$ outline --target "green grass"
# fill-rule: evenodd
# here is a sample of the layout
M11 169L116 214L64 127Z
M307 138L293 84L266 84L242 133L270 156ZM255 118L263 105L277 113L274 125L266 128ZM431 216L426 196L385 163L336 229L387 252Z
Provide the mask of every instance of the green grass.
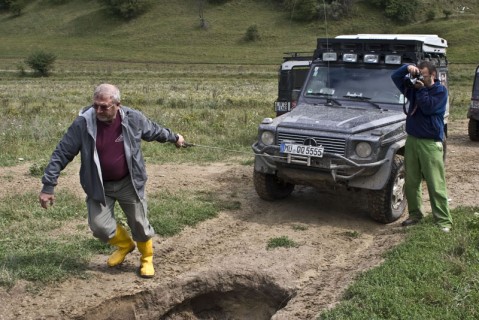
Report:
M208 65L185 66L165 65L161 73L152 72L130 73L128 68L109 77L104 74L92 75L74 74L71 80L66 72L47 78L6 78L0 81L0 105L3 111L0 126L0 143L3 151L0 155L0 166L17 164L19 158L35 162L49 158L54 148L81 108L91 103L94 85L106 80L118 85L122 93L122 103L140 110L153 120L182 134L188 142L225 149L190 148L178 150L170 144L144 143L145 160L152 163L191 161L216 161L235 155L243 156L245 162L254 159L250 147L256 138L257 124L265 117L274 116L272 102L276 93L276 69L269 66L239 66L223 70L210 77L209 75L216 70L216 66Z
M215 217L220 210L232 210L239 209L240 205L239 201L232 199L226 200L222 200L216 195L210 192L200 192L192 195L186 194L180 196L172 194L168 192L161 192L163 193L153 195L149 201L149 219L157 234L164 236L171 236L180 232L187 226L193 227L200 222Z
M280 236L282 237L277 237L269 239L267 245L267 249L273 249L281 247L286 248L292 248L300 246L295 241L291 239L286 236Z
M384 264L362 274L343 296L342 302L332 310L323 313L318 319L477 319L479 315L478 303L479 299L479 223L478 208L457 208L451 212L455 220L452 233L444 233L435 226L430 217L420 224L409 229L406 241L386 254Z
M11 287L20 279L30 281L32 290L46 284L65 280L70 277L87 277L88 263L93 256L100 253L107 254L112 252L112 247L101 242L91 236L86 223L86 210L83 199L79 199L68 193L58 193L55 205L45 210L38 205L38 194L26 193L19 195L3 197L0 203L0 234L4 235L0 238L0 286ZM180 232L186 226L193 226L202 221L216 216L220 210L235 210L240 208L240 202L233 196L225 200L220 198L212 192L198 192L194 195L183 193L178 196L167 193L151 195L149 201L149 219L157 234L164 236L171 236ZM116 215L119 222L125 222L126 218L117 205Z
M114 72L117 62L132 62L152 64L163 63L176 63L263 64L276 65L284 52L295 50L313 52L317 38L347 33L435 33L448 40L450 45L449 61L475 63L479 60L479 53L475 49L479 42L477 18L479 11L473 0L424 2L417 10L417 22L406 25L397 24L383 16L383 11L371 6L367 0L357 1L347 17L341 20L325 20L323 16L309 23L290 21L291 14L281 9L277 1L263 0L232 0L221 6L206 5L204 15L210 26L207 30L199 29L198 0L173 1L157 0L149 13L131 21L126 21L114 17L99 6L98 1L72 0L63 5L53 5L47 1L36 0L30 3L19 17L12 17L7 13L0 13L0 33L2 37L2 49L0 53L0 69L12 70L32 52L39 49L52 52L70 68L78 62L103 61ZM262 41L247 43L241 40L250 25L257 25ZM432 8L437 12L434 21L424 21L424 14ZM467 5L472 9L463 15L457 12L458 5ZM441 11L446 7L454 13L446 20Z
M58 194L56 204L48 210L42 209L38 203L38 194L26 193L13 196L2 197L0 204L0 231L2 235L0 249L0 286L10 287L19 279L24 279L39 284L43 284L63 280L71 276L84 276L90 258L106 248L93 240L88 234L65 235L57 232L68 223L77 224L84 224L85 214L84 201L69 194Z

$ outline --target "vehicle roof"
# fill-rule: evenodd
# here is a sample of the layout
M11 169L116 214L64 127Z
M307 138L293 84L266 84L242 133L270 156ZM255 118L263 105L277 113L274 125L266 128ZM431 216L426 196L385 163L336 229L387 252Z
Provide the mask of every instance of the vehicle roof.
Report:
M356 34L354 35L340 35L334 38L337 39L347 39L370 40L412 40L419 41L423 43L423 52L445 53L447 46L447 41L437 35L429 34Z
M290 70L297 66L307 66L309 67L311 63L311 59L309 60L293 60L287 61L282 63L281 68L281 70Z

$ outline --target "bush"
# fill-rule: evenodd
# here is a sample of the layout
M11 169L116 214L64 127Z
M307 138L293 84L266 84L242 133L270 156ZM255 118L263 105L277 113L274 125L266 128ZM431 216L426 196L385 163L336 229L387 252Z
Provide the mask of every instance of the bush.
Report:
M408 1L398 0L371 0L371 4L385 10L385 16L399 22L405 23L414 21L416 9L419 5L419 0L412 0Z
M427 21L431 21L435 19L435 11L431 10L429 10L426 14L426 19Z
M26 5L23 1L13 1L10 6L10 10L14 17L15 16L20 16L22 12Z
M214 4L223 4L229 1L230 0L206 0L209 2L207 3Z
M322 19L325 15L328 18L335 20L339 20L345 16L349 13L352 7L352 0L339 0L337 1L332 1L328 4L318 6L318 12L317 16Z
M450 18L449 17L452 13L452 11L450 10L445 9L444 8L443 13L446 19Z
M259 31L257 25L253 24L255 25L252 25L247 29L244 37L245 41L251 42L255 41L260 40L260 36Z
M100 4L105 6L115 14L123 18L128 19L132 19L139 16L147 11L154 2L151 0L98 0Z
M53 68L53 65L56 59L56 57L54 54L42 51L38 51L33 53L25 60L25 64L35 71L38 75L43 76L48 76Z
M24 77L22 76L26 76L25 66L24 64L20 62L16 66L18 73L19 71L19 76Z
M298 21L311 21L317 18L318 14L318 2L315 0L285 0L283 4L285 8L291 12L291 19Z

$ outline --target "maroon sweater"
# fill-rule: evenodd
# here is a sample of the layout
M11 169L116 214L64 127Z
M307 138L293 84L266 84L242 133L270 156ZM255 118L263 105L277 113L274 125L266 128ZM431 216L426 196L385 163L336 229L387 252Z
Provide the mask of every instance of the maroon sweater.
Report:
M118 181L128 175L128 170L124 148L124 141L122 133L121 118L119 111L112 123L101 122L97 120L97 127L96 146L99 156L103 181Z

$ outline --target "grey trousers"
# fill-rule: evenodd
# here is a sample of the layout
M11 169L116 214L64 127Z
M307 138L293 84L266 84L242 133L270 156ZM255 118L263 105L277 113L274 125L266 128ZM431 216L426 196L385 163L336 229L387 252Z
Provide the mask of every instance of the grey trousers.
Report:
M132 184L130 176L128 176L123 179L118 181L105 182L104 187L106 199L106 207L99 202L87 197L86 201L88 212L88 224L94 236L104 242L107 242L115 236L117 227L114 211L116 200L126 216L127 221L132 233L133 240L143 242L148 241L154 234L154 229L150 224L147 217L147 204L146 199L139 199Z

